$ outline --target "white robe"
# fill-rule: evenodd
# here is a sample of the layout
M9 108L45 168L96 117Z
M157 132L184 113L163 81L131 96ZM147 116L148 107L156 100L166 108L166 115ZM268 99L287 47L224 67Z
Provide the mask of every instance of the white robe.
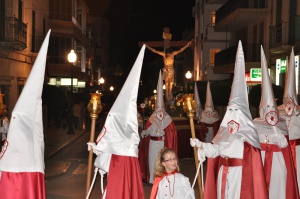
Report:
M219 144L203 143L203 150L206 157L214 158L218 156L233 158L237 158L241 159L243 158L244 146L244 141L237 138L230 140L227 141L229 142L222 142ZM225 199L239 199L240 197L241 188L242 172L242 166L236 166L234 167L229 167L228 169L226 186L225 195ZM223 166L221 166L218 175L217 193L218 199L221 199L222 177ZM200 150L199 147L198 150Z
M151 140L150 138L149 147L149 163L149 171L150 175L149 179L149 183L153 183L154 179L154 173L156 161L159 151L164 148L164 140L157 141L155 140ZM148 136L159 137L166 135L163 129L158 129L153 125L151 125L145 132L147 137Z
M195 199L195 196L194 191L191 187L189 180L190 179L186 177L182 174L180 173L176 173L171 175L166 176L159 182L158 189L156 197L156 199L167 199L172 198L171 195L175 199ZM189 194L186 198L184 197L188 194Z
M285 198L286 196L286 188L287 172L285 160L281 151L277 152L273 152L273 154L271 172L269 192L269 197L270 199ZM262 123L260 119L257 122L255 118L254 123L256 126L261 144L265 144L267 140L269 145L278 145L272 140L275 140L277 135L274 127L270 125ZM262 162L264 166L265 158L265 151L261 150L261 151ZM279 121L278 125L279 124L281 123L284 121ZM278 129L278 134L280 130Z

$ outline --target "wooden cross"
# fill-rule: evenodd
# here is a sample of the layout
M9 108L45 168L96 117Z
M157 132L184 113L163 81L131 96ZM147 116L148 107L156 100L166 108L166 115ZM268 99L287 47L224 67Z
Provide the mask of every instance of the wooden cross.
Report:
M163 41L149 41L139 42L139 47L143 47L142 46L144 43L150 46L151 47L164 47L164 51L165 50L171 47L182 47L186 45L189 41L171 41L172 35L171 33L170 35L170 31L168 27L166 27L163 29L163 33L162 38L165 40Z

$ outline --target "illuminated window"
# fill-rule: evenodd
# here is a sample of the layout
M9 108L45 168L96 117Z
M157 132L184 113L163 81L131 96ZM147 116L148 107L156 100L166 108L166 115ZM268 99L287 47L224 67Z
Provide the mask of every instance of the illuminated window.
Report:
M215 54L221 51L219 50L221 49L210 49L210 55L209 66L212 66L212 68L215 64Z
M211 14L211 26L214 27L215 26L216 16L216 11L212 11Z

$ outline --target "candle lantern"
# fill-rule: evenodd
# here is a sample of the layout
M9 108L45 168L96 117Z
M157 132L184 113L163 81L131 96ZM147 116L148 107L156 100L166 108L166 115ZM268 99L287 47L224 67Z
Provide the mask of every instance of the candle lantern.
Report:
M193 94L186 94L184 97L183 108L184 112L188 114L186 115L190 114L194 114L196 109L196 104L194 99L193 98Z
M101 99L100 99L103 94L99 92L95 92L97 93L90 93L91 97L90 101L89 102L88 107L87 107L89 112L92 114L99 114L101 112L102 108Z

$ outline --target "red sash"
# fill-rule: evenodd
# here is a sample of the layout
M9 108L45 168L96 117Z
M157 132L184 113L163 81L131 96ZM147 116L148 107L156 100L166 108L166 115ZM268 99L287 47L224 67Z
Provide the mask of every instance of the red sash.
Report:
M225 197L225 193L226 181L229 167L242 166L243 162L243 160L242 159L232 158L227 158L229 157L222 158L221 156L220 160L220 164L223 165L222 177L221 194L221 199L224 199Z

